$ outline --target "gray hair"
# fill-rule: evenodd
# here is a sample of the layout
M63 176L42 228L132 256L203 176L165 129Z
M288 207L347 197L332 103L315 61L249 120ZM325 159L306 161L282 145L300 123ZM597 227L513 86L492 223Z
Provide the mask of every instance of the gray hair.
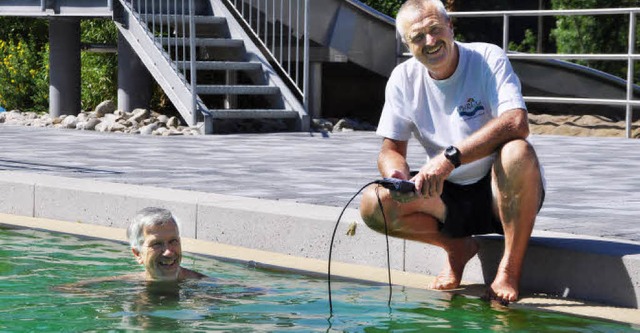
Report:
M127 230L127 237L130 243L131 247L139 251L144 243L144 228L152 226L163 225L167 223L175 223L179 233L179 224L170 211L166 209L154 207L147 207L137 212L136 216L134 217Z
M421 12L425 10L426 6L430 3L436 6L436 8L440 13L446 20L448 22L450 18L444 5L442 0L407 0L400 8L396 16L396 27L397 31L401 38L402 42L406 43L405 35L403 30L402 24L399 23L404 20L406 15L411 12Z

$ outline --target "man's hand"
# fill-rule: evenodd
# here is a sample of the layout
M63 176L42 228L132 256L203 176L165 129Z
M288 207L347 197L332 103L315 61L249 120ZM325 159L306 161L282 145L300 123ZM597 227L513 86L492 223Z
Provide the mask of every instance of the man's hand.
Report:
M397 202L404 203L410 202L420 197L419 196L417 190L416 191L407 193L402 193L395 191L389 191L392 199ZM400 179L404 180L408 180L408 175L399 170L394 170L389 177L392 178Z
M439 154L433 159L432 159L421 168L418 174L411 179L416 183L416 190L427 198L439 196L442 194L444 182L450 174L455 168L453 164L449 160L445 158L443 154Z

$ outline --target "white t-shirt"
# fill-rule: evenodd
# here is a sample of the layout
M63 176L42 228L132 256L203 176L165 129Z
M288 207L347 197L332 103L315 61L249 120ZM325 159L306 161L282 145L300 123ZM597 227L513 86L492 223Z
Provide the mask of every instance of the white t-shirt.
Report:
M459 63L453 75L445 80L435 80L431 78L426 67L414 58L408 60L400 64L393 70L386 87L385 102L377 131L378 135L395 140L408 141L413 133L425 149L427 156L427 161L441 153L447 147L458 143L472 134L492 119L509 110L518 108L527 110L522 96L520 82L513 70L503 50L497 46L485 43L466 43L456 42L459 52ZM484 158L461 166L453 171L447 180L464 185L477 182L489 172L495 155L491 155Z

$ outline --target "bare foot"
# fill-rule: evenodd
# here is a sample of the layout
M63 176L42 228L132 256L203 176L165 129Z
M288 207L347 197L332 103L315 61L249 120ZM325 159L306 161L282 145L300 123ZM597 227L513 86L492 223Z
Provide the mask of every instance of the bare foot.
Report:
M499 302L504 305L506 305L510 302L517 301L519 292L519 278L510 273L506 270L502 269L499 269L493 282L487 291L487 297L491 300L495 300Z
M460 244L456 245L453 249L448 252L448 257L445 266L441 272L436 278L434 282L428 287L432 289L442 290L458 288L460 285L464 269L468 261L478 253L479 246L475 239L471 237L460 239Z

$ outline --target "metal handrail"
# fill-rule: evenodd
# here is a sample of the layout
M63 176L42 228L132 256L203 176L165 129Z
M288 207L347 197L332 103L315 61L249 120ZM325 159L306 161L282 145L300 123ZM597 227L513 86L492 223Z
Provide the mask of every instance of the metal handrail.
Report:
M525 101L541 103L559 103L597 105L625 105L625 131L627 139L631 137L631 129L633 106L640 106L640 101L633 100L634 74L634 60L640 59L640 54L635 54L635 41L636 15L640 12L640 8L628 8L588 9L556 10L539 10L505 11L449 12L449 16L462 18L477 17L503 17L503 48L510 59L545 59L620 60L627 60L626 99L602 99L580 98L524 96ZM509 36L509 17L534 16L564 16L587 15L613 15L616 14L629 14L628 50L627 54L532 54L514 53L508 52ZM411 54L404 52L401 56L411 56Z
M196 124L198 119L198 100L196 88L197 77L196 64L196 42L195 7L194 0L121 0L122 4L131 10L137 20L147 32L150 38L154 39L156 46L173 66L176 72L191 92L191 106L192 124ZM163 49L163 43L166 39L167 50ZM187 81L186 73L187 69L191 73ZM182 66L177 66L178 62L182 62ZM185 26L188 21L188 31ZM171 59L173 54L175 61Z
M279 70L285 75L284 79L288 81L302 99L305 112L308 112L309 96L308 90L309 62L309 0L226 0L249 31L262 49L266 51L267 55ZM302 75L300 75L300 64L302 64ZM302 46L299 45L302 38Z

